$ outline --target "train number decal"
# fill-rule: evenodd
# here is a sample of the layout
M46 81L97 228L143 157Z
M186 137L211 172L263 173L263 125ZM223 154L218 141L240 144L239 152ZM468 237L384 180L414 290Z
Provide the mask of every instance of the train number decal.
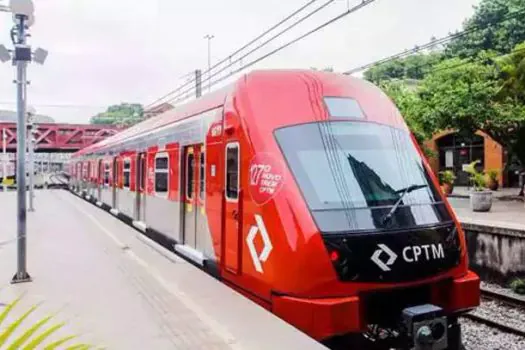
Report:
M284 177L283 168L280 162L274 158L271 154L263 153L259 153L252 159L249 170L249 190L252 200L258 205L263 205L265 204L278 194L284 183Z

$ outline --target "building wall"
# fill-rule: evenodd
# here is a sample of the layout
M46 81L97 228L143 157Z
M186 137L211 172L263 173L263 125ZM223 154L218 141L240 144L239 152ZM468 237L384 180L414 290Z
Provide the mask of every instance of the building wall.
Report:
M479 131L475 133L484 138L484 158L485 170L491 170L493 169L498 170L498 181L501 187L503 184L504 150L502 146L485 133ZM439 169L439 152L437 142L440 138L454 133L454 131L448 130L435 134L431 140L425 142L425 145L435 153L435 157L430 158L429 161L430 165L437 176Z

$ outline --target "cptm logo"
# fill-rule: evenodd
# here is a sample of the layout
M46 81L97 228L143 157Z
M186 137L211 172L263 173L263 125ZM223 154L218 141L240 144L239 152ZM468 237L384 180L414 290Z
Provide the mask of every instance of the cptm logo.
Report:
M255 215L256 225L251 226L249 233L246 239L246 242L255 268L259 273L263 273L262 263L267 260L273 248L271 241L262 218L260 215ZM254 240L259 232L263 241L263 249L259 255L255 247Z

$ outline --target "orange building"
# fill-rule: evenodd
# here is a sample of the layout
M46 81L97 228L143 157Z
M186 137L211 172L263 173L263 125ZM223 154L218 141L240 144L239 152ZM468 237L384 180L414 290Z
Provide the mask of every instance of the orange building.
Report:
M475 135L467 136L462 135L453 131L444 131L437 134L430 140L426 142L426 146L434 152L434 156L429 159L430 164L436 174L440 171L447 170L452 170L457 177L456 182L456 186L467 186L469 182L467 173L462 170L464 166L476 160L480 160L480 170L498 170L498 179L500 186L509 187L515 187L519 186L519 176L518 169L510 166L508 170L504 171L505 165L508 159L506 150L498 143L485 133L478 131Z

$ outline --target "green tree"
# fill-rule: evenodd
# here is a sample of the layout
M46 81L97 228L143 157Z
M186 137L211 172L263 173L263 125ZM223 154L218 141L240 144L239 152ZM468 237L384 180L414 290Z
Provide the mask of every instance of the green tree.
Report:
M525 22L523 19L525 15L525 1L521 0L482 0L479 6L475 8L475 14L465 22L463 26L465 30L472 30L447 45L446 53L448 57L460 57L462 58L475 56L482 51L487 50L494 50L500 53L508 53L518 44L525 40Z
M500 98L510 98L516 101L516 103L521 103L525 104L525 42L523 42L515 47L515 48L510 55L505 55L496 61L500 71L500 77L502 84L500 92Z
M90 119L90 124L124 125L127 126L132 125L143 120L144 116L144 110L142 104L137 104L121 103L123 104L110 106L105 112L97 114Z
M377 84L381 83L383 81L395 79L413 79L418 80L423 79L426 74L431 70L433 66L440 62L442 58L442 54L436 51L426 54L422 53L411 55L403 59L397 59L378 65L367 70L364 74L365 79Z
M477 60L455 58L447 60L437 66L435 70L423 80L417 92L417 117L422 125L430 125L437 130L451 129L471 136L476 130L481 130L507 149L510 159L516 159L521 168L525 163L525 103L515 96L521 93L514 83L518 74L512 74L512 79L501 72L517 72L523 61L508 58L500 61L493 53L481 52ZM498 62L502 62L503 69L498 66ZM517 66L512 67L510 62L514 62Z
M420 105L419 113L425 116L425 120L438 130L449 129L456 129L467 134L471 134L478 130L482 130L499 141L494 129L494 121L499 116L495 106L495 98L498 91L498 82L496 78L496 70L494 66L469 61L465 59L454 58L445 61L438 65L422 82L418 90Z
M381 83L380 86L385 93L391 98L398 108L409 128L427 157L430 158L436 156L432 150L425 146L425 141L429 139L435 130L435 126L421 114L421 102L417 93L415 90L407 85L405 81L399 80L392 80Z

